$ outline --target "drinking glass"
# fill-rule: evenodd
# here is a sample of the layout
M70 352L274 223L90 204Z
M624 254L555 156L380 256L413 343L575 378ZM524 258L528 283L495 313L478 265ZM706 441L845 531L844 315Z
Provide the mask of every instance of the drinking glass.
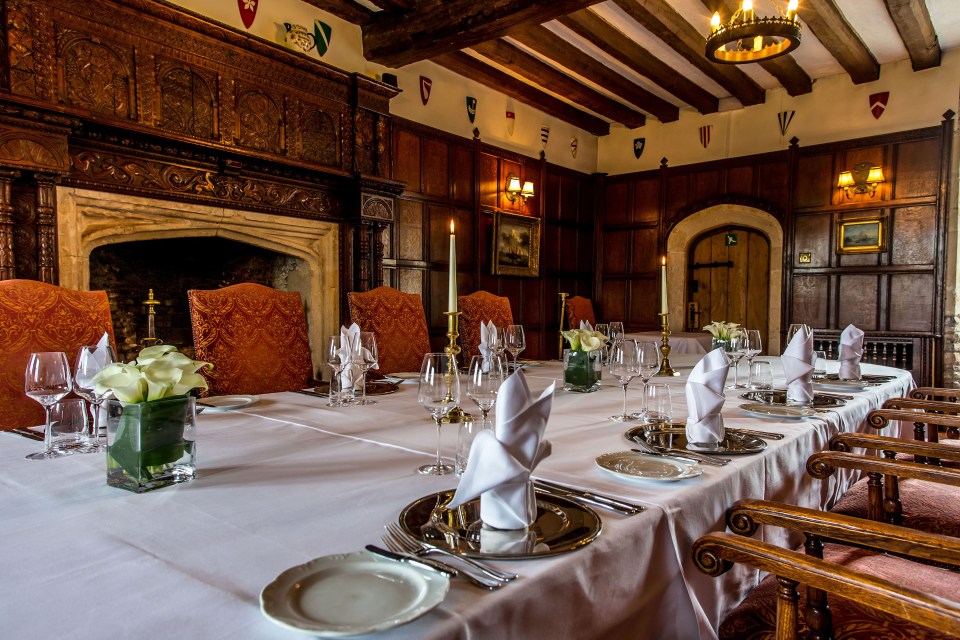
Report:
M651 423L670 423L673 419L672 392L670 385L665 383L659 383L655 384L651 384L647 387L645 392L647 412L646 420Z
M801 331L801 329L805 328L809 334L811 331L810 327L805 324L791 324L788 330L787 335L786 342L784 345L784 351L785 351L790 342L797 333Z
M600 323L596 325L593 330L607 337L608 341L602 346L603 354L602 363L605 364L607 360L610 342L609 340L610 336L610 325L606 323Z
M465 421L461 423L459 431L455 464L455 471L457 475L462 475L466 467L471 446L476 435L481 430L488 427L488 412L494 406L499 388L506 376L506 362L501 356L493 355L490 359L488 369L484 370L483 356L473 356L469 364L467 386L466 391L467 395L480 409L482 415L481 422Z
M609 325L608 358L607 363L609 364L612 353L612 348L624 335L624 330L622 322L610 322Z
M507 364L505 353L506 351L506 327L496 327L495 341L492 346L495 354L504 360L505 367ZM509 373L508 369L505 373Z
M88 425L89 424L86 403L82 398L66 398L50 406L50 435L51 445L54 450L60 450L69 453L86 451L84 439L87 435Z
M826 352L822 350L814 351L815 358L813 374L813 379L821 379L825 378L827 374L826 367L826 360L827 362Z
M505 332L505 347L514 357L514 371L518 366L518 356L525 348L525 339L524 330L522 325L507 325Z
M378 351L376 339L374 333L370 332L361 332L359 335L359 365L362 377L362 393L361 398L358 404L362 405L375 404L376 400L368 400L366 396L366 380L367 372L372 368L378 366Z
M342 382L341 375L344 368L347 364L344 346L340 335L329 336L327 342L327 346L325 355L327 364L331 367L331 381L329 391L329 397L328 406L337 407L346 405L343 400L344 392L342 386Z
M739 370L739 363L745 354L746 336L742 334L731 338L725 343L724 348L731 361L735 374L735 382L731 385L727 385L726 388L731 389L740 388L738 376Z
M631 419L647 420L648 416L647 397L647 388L648 382L652 375L659 370L661 363L661 353L657 344L645 341L637 343L637 355L639 367L639 375L644 385L643 389L641 411L629 415Z
M110 346L87 345L80 348L77 356L74 373L73 391L87 401L91 410L92 420L86 444L78 450L82 453L88 453L105 451L105 446L100 443L100 410L106 395L98 395L95 391L94 377L107 365L116 362L114 351Z
M757 361L750 364L749 383L750 388L756 390L770 390L773 386L773 380L772 369L770 363L766 361Z
M748 363L748 374L754 358L762 352L762 343L761 332L758 330L748 330L745 331L746 344L745 342L745 356Z
M69 393L72 385L67 357L63 352L39 352L30 354L25 373L25 393L43 406L46 412L44 451L30 454L26 458L35 460L60 457L73 452L64 451L53 446L51 427L51 407Z
M622 422L628 421L632 418L626 412L627 388L631 380L640 374L641 367L637 342L632 339L621 339L612 346L608 368L611 375L618 379L623 389L623 406L622 413L611 417L613 421Z
M435 421L437 432L437 455L435 464L418 467L419 473L427 475L443 475L451 473L454 468L441 462L441 419L454 407L458 406L460 398L460 385L455 356L444 353L429 353L424 356L420 373L418 396L418 403L429 412Z

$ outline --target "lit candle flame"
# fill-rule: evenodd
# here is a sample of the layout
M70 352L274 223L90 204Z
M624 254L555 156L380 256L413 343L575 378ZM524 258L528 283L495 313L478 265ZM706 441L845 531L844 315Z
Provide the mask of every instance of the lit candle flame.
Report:
M666 262L666 258L664 255L661 259L661 262L662 266L665 266Z
M452 236L455 232L453 219L451 219L450 224L450 232Z
M753 10L752 4L752 0L743 0L742 7L742 11L745 12L749 12Z
M711 20L711 25L712 29L716 30L720 26L721 22L721 18L720 17L719 12L715 12Z

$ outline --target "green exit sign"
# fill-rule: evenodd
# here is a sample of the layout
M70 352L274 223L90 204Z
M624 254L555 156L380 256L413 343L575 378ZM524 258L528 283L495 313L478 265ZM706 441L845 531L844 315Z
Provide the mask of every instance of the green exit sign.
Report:
M734 246L738 244L738 233L727 233L724 238L725 246Z

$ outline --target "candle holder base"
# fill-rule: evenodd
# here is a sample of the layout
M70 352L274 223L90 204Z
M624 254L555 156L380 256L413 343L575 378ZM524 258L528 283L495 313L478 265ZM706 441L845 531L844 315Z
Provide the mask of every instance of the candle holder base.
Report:
M458 322L460 311L451 312L443 312L448 318L448 331L447 335L449 342L444 351L450 357L452 365L451 368L456 366L456 361L457 357L461 351L461 347L457 344L458 332ZM451 409L440 421L444 424L457 424L467 422L473 422L474 418L469 414L465 412L458 406Z
M654 375L657 377L675 377L680 376L680 372L673 369L669 360L669 355L672 349L669 343L669 337L670 333L668 317L670 313L660 313L661 325L662 342L660 349L662 356L662 360L660 370Z

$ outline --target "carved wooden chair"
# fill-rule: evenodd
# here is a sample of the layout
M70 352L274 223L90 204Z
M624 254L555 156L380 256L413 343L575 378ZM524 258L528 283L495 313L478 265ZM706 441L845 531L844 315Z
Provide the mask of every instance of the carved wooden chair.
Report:
M63 351L72 368L80 347L97 343L105 332L109 335L111 344L115 344L109 303L105 291L76 291L37 281L13 279L0 282L0 407L0 430L43 424L44 414L41 405L24 394L24 376L30 353L44 351Z
M912 390L909 398L893 398L885 401L882 408L887 409L949 415L960 415L960 403L950 400L931 399L930 394L925 393L934 390L933 388L920 388ZM914 422L914 435L915 439L933 442L939 441L939 429L925 429L925 422ZM946 438L953 440L960 439L960 430L955 426L947 425L945 431ZM956 390L945 390L937 389L937 391L960 393ZM945 395L940 397L954 397Z
M210 386L209 395L260 394L301 389L313 383L313 367L303 303L299 293L280 291L255 283L243 283L216 290L189 290L188 294L196 358L214 364L213 369L204 371Z
M718 629L719 638L732 640L791 639L798 637L798 626L811 638L841 638L845 639L906 638L913 640L946 640L960 635L960 546L955 538L775 502L748 500L737 502L727 513L727 525L733 533L711 533L699 539L693 544L693 558L699 570L716 577L730 569L735 562L745 564L771 574L726 617ZM786 549L751 538L760 525L785 527L805 534L804 552ZM808 587L802 595L797 588L800 583Z
M572 296L566 300L567 319L568 323L568 329L578 329L580 325L581 320L590 322L591 326L596 326L596 318L591 300L587 298L579 296Z
M479 355L480 331L480 324L492 321L497 327L501 329L514 323L509 298L497 296L485 291L478 291L467 296L458 296L458 308L461 313L459 320L459 330L463 347L462 364L468 364L471 356Z
M374 333L377 341L380 373L409 372L419 371L424 354L430 352L429 335L421 296L404 293L387 286L382 286L367 292L352 292L348 294L351 319L360 326L361 330Z

